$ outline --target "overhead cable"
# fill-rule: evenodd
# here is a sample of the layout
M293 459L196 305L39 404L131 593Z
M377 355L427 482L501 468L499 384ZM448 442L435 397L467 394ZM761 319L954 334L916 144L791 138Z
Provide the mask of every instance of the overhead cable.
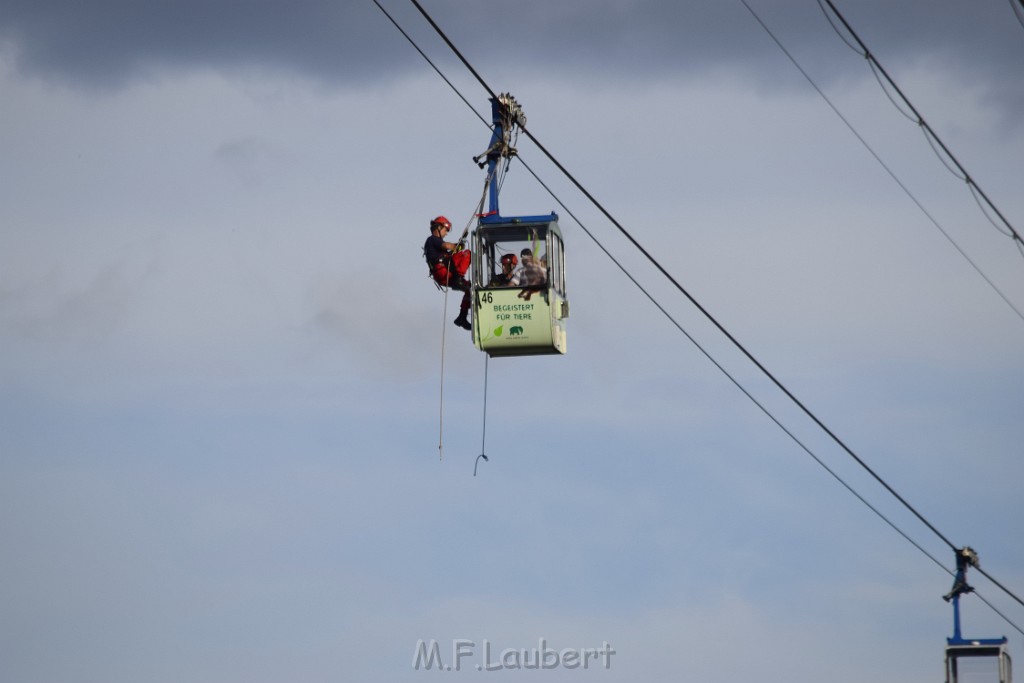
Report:
M951 549L956 551L957 547L907 501L863 460L837 435L783 384L684 287L663 267L657 259L632 236L621 224L546 148L527 128L522 127L522 131L537 147L564 175L674 287L782 392L808 417L880 484ZM417 0L410 0L492 98L496 98L495 93L423 8Z
M537 147L566 177L645 257L681 293L749 360L808 417L908 510L950 548L956 551L957 547L926 519L854 452L791 392L700 304L579 182L536 138L525 126L521 126L522 131ZM880 513L822 462L770 413L716 361L703 349L596 239L577 219L573 216L584 230L649 299L745 394L785 432L857 497L899 533L933 561L948 572L943 565ZM497 98L494 92L417 0L411 2L492 98ZM561 206L566 207L528 167L528 169ZM1020 628L1000 613L1006 621L1023 634ZM994 583L1019 601L1019 599L998 583ZM384 11L378 1L373 1Z
M740 1L762 28L805 79L869 153L932 224L945 238L960 255L1019 318L1024 322L1024 311L1017 307L1013 302L965 251L913 193L909 188L880 156L832 101L752 7L744 0ZM897 110L913 121L912 115L904 110L892 97L884 86L882 91L887 94ZM842 33L837 31L840 36L852 49L856 49ZM878 72L873 68L873 72L878 79ZM929 136L929 143L935 148ZM949 169L948 162L942 161Z
M412 38L380 3L378 0L373 0L374 3L394 26L433 69L462 100L468 108L475 112L478 117L487 125L487 120L483 117L434 63L420 48Z
M976 194L980 202L987 206L991 214L985 211L986 218L1001 232L1012 239L1020 252L1024 255L1024 239L966 170L949 148L945 144L899 87L835 6L832 0L818 0L818 3L835 30L842 35L831 19L822 2L824 2L856 43L856 48L844 38L844 42L848 44L870 63L872 69L877 71L913 115L913 120L922 130L931 143L938 146L937 155L941 149L940 159L944 155L955 167L957 176L966 183ZM998 218L998 222L992 218L992 213Z
M792 440L846 489L906 540L941 568L952 574L945 566L867 500L823 461L787 427L707 350L696 340L602 243L524 160L521 155L517 155L518 160L534 178L595 244L612 262L684 336L760 410ZM435 70L439 71L407 33L399 28L403 35L431 65ZM469 102L448 79L443 78L465 103ZM386 10L374 0L386 15ZM485 120L478 114L479 118L486 124Z
M1024 28L1024 0L1009 0L1011 6L1013 10L1016 17Z

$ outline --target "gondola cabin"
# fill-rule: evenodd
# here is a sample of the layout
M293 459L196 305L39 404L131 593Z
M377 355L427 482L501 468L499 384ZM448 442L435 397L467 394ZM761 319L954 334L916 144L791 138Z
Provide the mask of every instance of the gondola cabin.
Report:
M473 292L473 336L475 345L492 356L518 356L566 353L566 321L569 309L565 285L565 262L562 237L555 212L549 215L517 217L486 216L480 219L472 240L473 258L472 280Z
M1007 638L970 640L959 638L949 638L946 650L945 663L947 683L1012 683L1011 659L1007 651Z

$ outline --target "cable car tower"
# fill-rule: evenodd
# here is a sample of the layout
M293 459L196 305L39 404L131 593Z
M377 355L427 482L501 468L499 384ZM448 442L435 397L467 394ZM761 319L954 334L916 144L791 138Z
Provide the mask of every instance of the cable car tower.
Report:
M1012 683L1011 659L1007 651L1007 637L984 639L966 639L961 636L959 596L975 591L967 584L966 575L969 566L979 566L977 553L968 546L956 551L957 567L953 588L944 598L947 602L952 602L954 614L954 637L948 638L945 657L946 683Z
M502 159L509 159L517 153L510 141L515 126L525 127L526 118L521 107L511 95L503 94L491 99L493 130L488 150L474 159L481 168L487 166L489 182L489 210L480 216L472 238L472 278L473 334L474 344L492 357L566 353L566 320L569 310L565 287L565 264L563 243L556 214L506 217L499 212L497 170Z

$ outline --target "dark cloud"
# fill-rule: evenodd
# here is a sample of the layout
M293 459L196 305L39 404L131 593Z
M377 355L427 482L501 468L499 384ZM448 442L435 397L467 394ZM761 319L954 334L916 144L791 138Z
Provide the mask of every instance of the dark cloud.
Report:
M331 0L187 0L146 2L111 0L84 3L73 0L9 0L0 7L0 36L13 45L18 66L24 73L89 85L113 85L172 66L285 70L336 84L360 86L424 69L424 64L371 0L339 2ZM726 70L762 81L790 78L773 43L740 0L671 3L660 0L596 0L572 3L522 0L513 6L464 0L436 0L422 4L472 62L487 73L516 68L580 78L643 80ZM923 0L862 0L856 3L834 3L883 64L893 68L925 61L991 86L995 97L1011 103L1023 101L1024 31L1008 3L995 0L940 8ZM832 77L865 69L864 62L844 48L818 4L804 0L750 0L750 4L793 53ZM411 3L382 0L382 4L428 53L449 65L453 59Z
M266 0L184 0L148 2L113 0L87 3L59 0L43 3L15 0L0 7L0 36L13 44L17 68L30 75L89 86L116 87L134 78L149 76L164 69L201 67L286 70L321 79L358 83L371 79L389 53L381 50L373 67L367 67L366 45L394 36L381 21L380 12L371 4L320 0L293 2Z

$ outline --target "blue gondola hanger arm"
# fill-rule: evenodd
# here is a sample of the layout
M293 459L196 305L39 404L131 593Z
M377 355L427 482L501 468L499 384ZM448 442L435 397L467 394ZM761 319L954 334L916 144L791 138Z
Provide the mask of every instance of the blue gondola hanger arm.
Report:
M486 151L472 160L482 168L487 165L489 177L493 179L500 159L510 159L518 153L511 143L514 126L525 126L526 117L520 105L511 94L503 93L497 97L490 99L493 125L490 143ZM490 186L489 215L498 215L498 184L493 182Z

